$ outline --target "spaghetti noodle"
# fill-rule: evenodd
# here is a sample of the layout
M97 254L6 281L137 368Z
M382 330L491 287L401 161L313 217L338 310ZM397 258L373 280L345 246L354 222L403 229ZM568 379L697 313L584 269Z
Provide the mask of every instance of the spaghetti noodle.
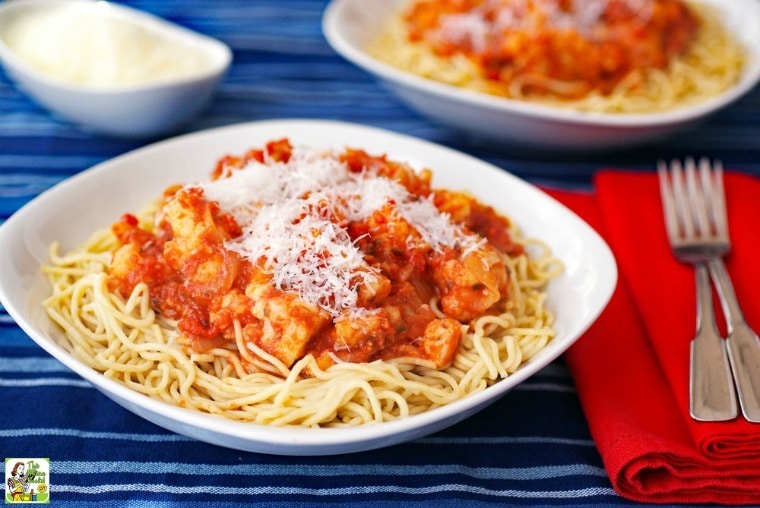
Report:
M523 238L513 223L466 194L430 187L431 172L356 150L333 153L293 147L285 139L239 157L223 157L209 181L173 187L138 216L126 215L109 230L97 231L84 245L62 256L53 244L49 264L43 267L54 292L43 304L49 316L63 329L67 348L89 366L139 392L168 403L237 420L273 425L340 426L386 421L430 410L474 393L510 375L551 341L553 316L545 306L547 282L561 271L561 264L540 241Z
M418 0L411 3L394 17L368 49L373 56L391 65L418 75L448 84L488 94L582 111L608 113L645 113L662 111L701 102L722 92L738 81L745 61L745 50L723 26L717 13L709 6L677 0L644 0L633 2L610 0L577 1L567 0Z

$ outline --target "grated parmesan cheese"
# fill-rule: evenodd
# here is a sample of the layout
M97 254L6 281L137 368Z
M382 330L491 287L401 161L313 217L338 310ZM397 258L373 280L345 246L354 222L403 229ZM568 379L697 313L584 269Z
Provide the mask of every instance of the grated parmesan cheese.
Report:
M396 212L419 232L423 240L434 250L458 246L467 252L486 241L453 223L448 215L440 212L430 199L422 199L409 193L403 185L371 172L353 173L332 153L296 147L287 163L267 160L263 163L251 160L245 168L235 171L227 178L193 184L203 190L205 198L218 203L221 210L231 214L242 228L244 234L228 242L226 246L254 263L260 263L271 275L276 288L295 292L306 301L317 304L336 318L346 312L357 314L358 286L376 281L378 272L365 261L363 254L346 231L347 223L366 219L377 210L389 203L393 204Z
M521 31L544 30L544 25L564 30L574 30L588 37L595 37L595 27L602 22L610 0L573 0L568 7L555 0L486 0L468 11L443 15L434 36L443 40L470 48L479 53L486 49L490 41L499 41L504 31L512 29ZM651 4L642 0L629 0L625 3L627 8L645 24L651 17Z
M6 44L27 63L43 73L71 82L105 87L175 79L202 74L212 67L210 60L190 45L170 39L151 27L139 25L136 21L118 16L106 2L62 2L52 7L34 9L13 19L0 35Z

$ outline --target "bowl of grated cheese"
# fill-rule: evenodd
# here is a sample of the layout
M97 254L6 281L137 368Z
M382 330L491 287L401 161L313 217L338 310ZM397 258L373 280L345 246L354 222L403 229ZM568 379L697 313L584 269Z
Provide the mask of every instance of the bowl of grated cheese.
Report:
M232 53L229 47L220 41L135 9L100 0L11 0L0 5L0 59L10 79L37 102L61 118L102 134L119 137L144 138L167 134L177 129L208 106L232 61Z

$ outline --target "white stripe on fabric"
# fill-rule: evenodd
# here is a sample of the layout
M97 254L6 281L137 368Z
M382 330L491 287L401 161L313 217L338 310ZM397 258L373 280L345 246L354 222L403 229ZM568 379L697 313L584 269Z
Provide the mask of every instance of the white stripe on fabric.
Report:
M149 434L85 431L76 429L60 428L22 428L20 429L0 429L0 438L26 437L31 436L62 437L76 437L84 439L98 439L147 442L195 441L194 439L177 434ZM495 436L493 437L435 437L421 438L413 442L418 444L451 445L463 445L524 444L567 445L589 447L596 447L592 439L576 439L547 436L516 437L506 436Z
M51 496L56 492L71 492L80 495L95 495L118 492L141 492L181 494L205 494L212 493L217 496L222 495L274 495L349 496L385 493L412 495L425 495L446 492L464 493L487 496L533 499L567 499L614 495L614 489L605 487L592 487L583 489L561 490L545 490L535 491L511 489L495 489L454 483L422 487L406 487L389 485L379 486L352 486L340 488L308 488L268 486L252 487L224 487L216 485L182 486L159 484L155 485L142 483L140 484L110 484L91 486L56 484L54 490L51 486Z
M82 169L87 168L103 160L102 158L83 156L61 155L48 155L46 156L35 154L29 155L0 155L0 168L6 167L15 169L22 168L44 169L46 170L54 168L75 169ZM4 173L2 179L3 183L7 183L16 181L25 182L33 182L40 179L50 177L25 173L11 174L13 173Z
M459 474L478 479L515 480L525 481L570 476L588 476L607 477L603 468L582 464L573 464L530 467L481 467L477 468L445 464L437 465L345 464L333 464L326 466L307 464L240 464L234 465L163 462L148 462L100 461L91 462L69 461L55 461L55 474L96 474L104 472L113 473L163 474L167 473L194 476L225 474L248 476L272 475L281 476L299 476L303 475L323 477L366 476L422 476Z
M147 434L87 431L75 429L59 428L22 428L20 429L0 429L0 438L9 438L34 436L57 437L76 437L84 439L98 439L145 442L147 443L166 442L193 442L196 440L177 434Z
M0 357L0 372L40 373L45 372L71 372L68 368L57 360L51 357L22 357L16 358Z
M83 380L62 378L37 378L35 379L0 379L0 387L9 388L24 388L33 387L56 386L64 386L80 388L92 388L92 385Z
M66 175L53 176L31 175L9 175L5 174L0 182L0 198L6 198L33 197L65 179Z

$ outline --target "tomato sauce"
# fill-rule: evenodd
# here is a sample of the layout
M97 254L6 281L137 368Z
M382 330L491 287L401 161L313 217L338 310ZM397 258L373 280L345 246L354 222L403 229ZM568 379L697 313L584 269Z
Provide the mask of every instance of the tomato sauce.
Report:
M507 85L519 81L525 95L547 94L567 98L581 98L593 90L609 94L621 80L648 68L665 69L673 57L683 52L693 38L699 24L698 19L682 0L645 0L637 3L620 0L420 0L405 15L409 41L427 43L437 55L445 57L457 53L464 54L477 65L486 79Z
M323 368L337 361L364 362L380 359L407 358L427 360L442 369L452 361L462 334L461 324L483 314L497 313L508 297L507 274L502 257L522 252L508 234L509 221L467 194L430 189L430 171L413 172L408 166L350 148L339 156L353 173L369 169L403 184L412 193L422 198L431 196L436 207L465 228L486 238L489 242L465 256L457 246L433 250L410 224L393 212L391 202L364 219L343 224L366 261L378 274L374 280L356 285L361 312L333 318L322 308L274 285L271 276L259 260L250 260L224 245L241 234L241 225L215 202L206 200L200 187L174 187L167 190L153 228L142 227L135 216L126 214L111 228L120 245L107 272L110 290L127 297L140 282L148 285L151 305L160 314L175 321L186 343L199 352L216 347L236 348L235 324L241 328L243 342L251 342L289 366L308 353L314 355ZM223 157L211 174L220 180L245 167L247 161L288 160L292 149L287 140L278 140L240 156ZM438 317L430 305L431 299L439 300L446 317Z

